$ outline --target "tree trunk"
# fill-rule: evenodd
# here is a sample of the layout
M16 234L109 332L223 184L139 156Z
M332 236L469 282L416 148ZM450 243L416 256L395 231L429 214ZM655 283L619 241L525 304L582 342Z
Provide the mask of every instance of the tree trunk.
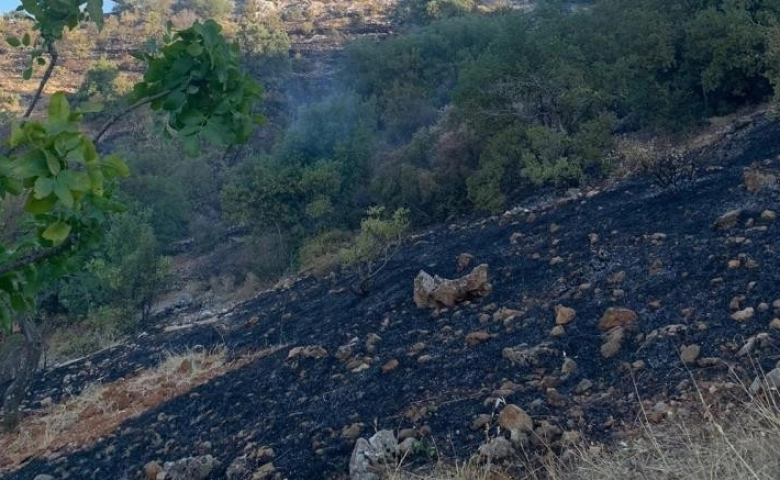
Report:
M25 318L19 321L24 339L19 354L15 378L4 393L2 418L0 418L0 427L6 431L12 431L17 428L21 420L20 411L21 404L25 397L32 382L42 354L43 348L40 332L33 322Z

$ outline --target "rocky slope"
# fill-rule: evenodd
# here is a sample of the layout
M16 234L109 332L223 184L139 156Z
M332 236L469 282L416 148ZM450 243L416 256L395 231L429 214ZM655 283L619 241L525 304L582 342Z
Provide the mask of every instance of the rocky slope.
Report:
M45 371L35 386L25 414L33 417L96 382L113 383L156 365L168 350L224 348L237 367L131 418L93 443L72 445L18 462L2 461L5 480L28 480L44 474L56 479L159 478L153 464L207 454L218 460L201 479L273 478L304 479L345 478L355 441L383 428L416 440L409 462L424 462L434 446L439 457L468 459L490 438L513 437L497 460L511 463L519 447L563 449L578 437L608 445L627 434L643 412L653 421L694 411L701 395L724 411L745 392L736 380L751 382L759 368L771 372L777 359L780 319L780 270L777 266L780 156L780 122L760 119L748 127L731 129L720 142L693 153L700 168L698 179L664 190L646 179L631 179L600 191L574 192L566 199L542 199L497 217L462 221L420 232L408 239L373 282L370 294L361 298L349 292L356 279L345 271L324 279L302 278L184 328L169 328L180 319L173 313L156 328L87 359ZM418 308L413 301L413 281L420 269L446 277L459 277L457 258L465 252L473 256L472 264L488 264L491 293L447 308Z

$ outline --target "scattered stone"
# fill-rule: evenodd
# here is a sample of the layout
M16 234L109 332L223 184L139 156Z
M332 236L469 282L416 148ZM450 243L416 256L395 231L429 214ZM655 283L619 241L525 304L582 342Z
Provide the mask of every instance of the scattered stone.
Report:
M471 254L467 253L461 253L457 258L457 272L459 273L463 271L470 266L473 261L475 257Z
M485 414L478 414L474 419L471 424L471 429L477 431L475 430L480 430L491 423L492 419L491 415Z
M519 241L523 236L523 234L519 232L514 232L510 237L510 244L515 245L517 245Z
M533 431L533 419L521 408L514 404L507 404L502 410L498 417L498 424L503 428L509 431L513 439L521 433L524 433Z
M567 357L565 359L561 368L561 373L564 375L570 375L576 372L578 368L577 362L572 359Z
M770 322L769 327L776 330L780 330L780 318L775 318Z
M411 437L406 438L398 444L398 454L402 457L406 457L413 453L417 447L418 439Z
M558 224L554 223L552 223L549 227L549 232L552 234L554 234L558 232L561 228Z
M607 281L611 284L620 284L624 282L626 278L626 272L624 271L619 271L615 273L614 273L608 277Z
M369 444L380 462L386 461L391 459L398 453L398 443L396 438L392 431L384 429L377 432L369 438Z
M356 422L349 425L343 427L341 431L341 437L347 440L355 440L360 436L365 425L362 423Z
M534 431L534 435L532 436L532 440L535 445L549 446L556 439L562 435L562 430L557 426L552 424L547 421L543 421Z
M758 375L751 384L749 388L749 392L754 395L758 393L763 388L769 390L777 390L780 385L780 368L775 368L762 377Z
M364 362L360 362L359 364L350 370L353 373L359 373L369 369L370 365L369 364Z
M363 438L359 438L356 443L351 456L349 466L349 480L379 480L380 478L373 470L373 464L375 463L376 457L368 441Z
M562 325L557 325L551 330L550 335L554 337L559 337L565 335L565 329Z
M245 480L251 477L250 463L246 455L241 455L233 460L226 470L225 474L226 480Z
M368 353L374 353L376 349L376 345L382 340L380 336L374 333L369 333L365 343L366 349Z
M624 337L625 330L621 327L614 327L608 334L606 341L602 346L600 350L602 357L607 358L614 357L620 351Z
M602 316L598 325L599 330L604 331L608 331L615 327L621 327L629 324L635 322L638 318L637 314L632 310L625 308L619 308L613 307L608 309Z
M556 317L555 320L556 325L567 325L575 319L576 315L576 311L572 308L561 305L556 305L555 308Z
M727 268L730 269L737 269L741 267L741 260L737 259L730 259L727 264Z
M648 303L648 307L652 308L652 309L656 310L661 308L662 304L659 300L654 300L649 302Z
M511 362L513 366L518 365L522 367L533 366L537 365L540 361L540 356L559 356L559 351L552 347L552 343L548 342L544 342L531 348L526 344L521 344L514 347L505 347L502 351L502 357Z
M301 357L306 358L310 358L321 359L327 357L328 353L326 349L320 346L298 346L293 348L288 352L287 360L295 360Z
M563 263L564 263L565 260L561 257L559 256L555 256L549 261L549 265L553 266L556 265Z
M470 333L466 335L465 340L466 344L470 346L476 345L480 343L493 337L494 336L485 331L476 331Z
M504 437L499 436L491 439L485 444L481 445L478 449L478 453L480 457L489 459L494 461L506 459L515 456L515 450L511 442ZM355 479L351 478L351 480L359 480Z
M381 367L381 369L382 373L386 374L391 372L396 369L399 365L399 361L396 359L392 359L388 361Z
M727 230L731 228L737 224L742 213L742 209L737 209L728 212L722 215L714 222L713 227L720 230Z
M523 315L523 312L519 310L511 309L504 307L502 307L494 313L492 317L494 321L500 321L505 323Z
M575 388L575 392L578 394L583 394L590 390L591 390L592 386L593 386L593 382L587 379L584 379L579 382Z
M427 355L422 355L419 357L418 358L418 363L423 364L431 362L433 360L433 356L431 355L429 355L425 354Z
M172 462L164 462L163 469L166 473L165 480L204 480L209 476L214 467L218 466L220 462L211 455L203 455L205 456L189 457Z
M55 480L55 477L52 476L47 474L39 474L32 480Z
M275 473L276 469L273 463L271 462L262 465L252 473L251 480L265 480L271 477Z
M158 476L163 470L162 466L156 461L150 461L145 464L143 468L145 478L148 480L156 480ZM36 480L42 480L44 479L39 479L36 476Z
M599 239L599 235L596 233L590 233L588 236L590 245L594 245L598 243Z
M546 392L546 396L547 404L552 407L560 408L565 406L567 402L566 398L561 394L554 388L547 388Z
M773 221L777 219L777 214L775 211L767 209L762 212L760 216L761 220L768 221Z
M414 301L418 308L430 308L451 307L464 300L476 297L483 297L490 293L492 287L488 282L488 267L485 263L473 268L471 273L463 277L452 280L430 275L421 270L414 281Z
M750 320L754 315L754 310L751 306L742 310L740 310L732 314L731 317L734 320L738 322L744 322Z
M698 358L701 350L700 346L696 344L685 346L680 347L680 356L683 363L687 365L693 364Z

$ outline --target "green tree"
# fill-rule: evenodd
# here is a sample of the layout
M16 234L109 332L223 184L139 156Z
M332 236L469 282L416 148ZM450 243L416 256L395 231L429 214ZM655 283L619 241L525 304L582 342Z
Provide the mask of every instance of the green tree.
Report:
M30 79L34 64L47 66L31 104L20 121L14 123L0 155L0 198L6 201L12 198L24 199L23 229L0 244L0 325L9 330L14 320L21 325L28 345L19 360L24 362L24 373L34 369L40 355L40 336L28 316L32 314L37 293L47 282L77 268L77 253L100 241L107 217L120 208L112 198L118 178L129 174L123 161L116 155L101 155L96 146L107 130L123 116L119 113L107 121L92 138L81 130L82 115L99 108L90 104L72 109L63 92L52 93L44 119L34 121L31 117L58 60L57 44L66 29L73 29L88 19L101 28L103 21L102 0L65 0L56 2L25 1L19 8L31 21L37 36L27 33L21 38L7 38L10 46L29 48L31 62L23 75ZM153 110L164 112L164 136L181 136L188 153L197 154L201 139L222 146L248 141L253 126L263 120L251 111L262 90L257 83L240 72L238 46L229 44L220 33L221 27L211 20L178 32L167 31L160 49L136 55L147 65L144 77L134 88L130 111L148 104ZM18 423L18 408L31 379L27 374L18 377L8 389L4 401L4 425L10 429Z

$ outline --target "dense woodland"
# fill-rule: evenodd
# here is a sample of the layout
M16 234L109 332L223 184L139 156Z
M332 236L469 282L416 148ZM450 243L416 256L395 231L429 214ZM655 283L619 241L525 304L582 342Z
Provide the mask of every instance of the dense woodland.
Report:
M170 283L169 258L183 244L196 252L209 252L231 232L243 232L250 255L244 270L264 279L345 259L339 252L349 244L371 206L384 205L387 215L402 208L415 227L477 212L496 213L540 192L579 186L612 175L621 159L615 142L626 135L659 135L678 142L713 116L731 113L742 107L771 100L780 77L780 4L761 0L600 0L588 2L541 1L532 12L504 7L486 13L469 0L400 0L390 13L393 34L348 41L342 51L328 55L328 71L318 71L312 57L291 51L291 34L318 35L314 13L303 8L267 8L270 2L233 4L227 0L125 1L118 3L100 35L88 27L68 33L60 52L65 69L89 61L91 66L70 100L75 102L102 101L109 108L86 119L93 129L124 107L136 71L123 46L152 50L168 19L179 28L197 19L216 18L241 48L245 68L266 87L261 112L268 120L247 146L225 150L204 146L197 158L186 157L182 143L161 137L159 120L143 108L126 115L104 144L124 157L133 175L121 182L120 197L129 209L113 218L105 243L75 260L87 266L54 286L41 299L42 310L70 322L84 320L127 333L143 322L156 293ZM2 206L2 233L8 235L18 219L18 206L6 201ZM19 95L0 92L6 121L18 113ZM24 31L24 22L9 14L0 24L4 36ZM359 29L364 13L359 10L344 28ZM373 6L361 3L369 16Z

